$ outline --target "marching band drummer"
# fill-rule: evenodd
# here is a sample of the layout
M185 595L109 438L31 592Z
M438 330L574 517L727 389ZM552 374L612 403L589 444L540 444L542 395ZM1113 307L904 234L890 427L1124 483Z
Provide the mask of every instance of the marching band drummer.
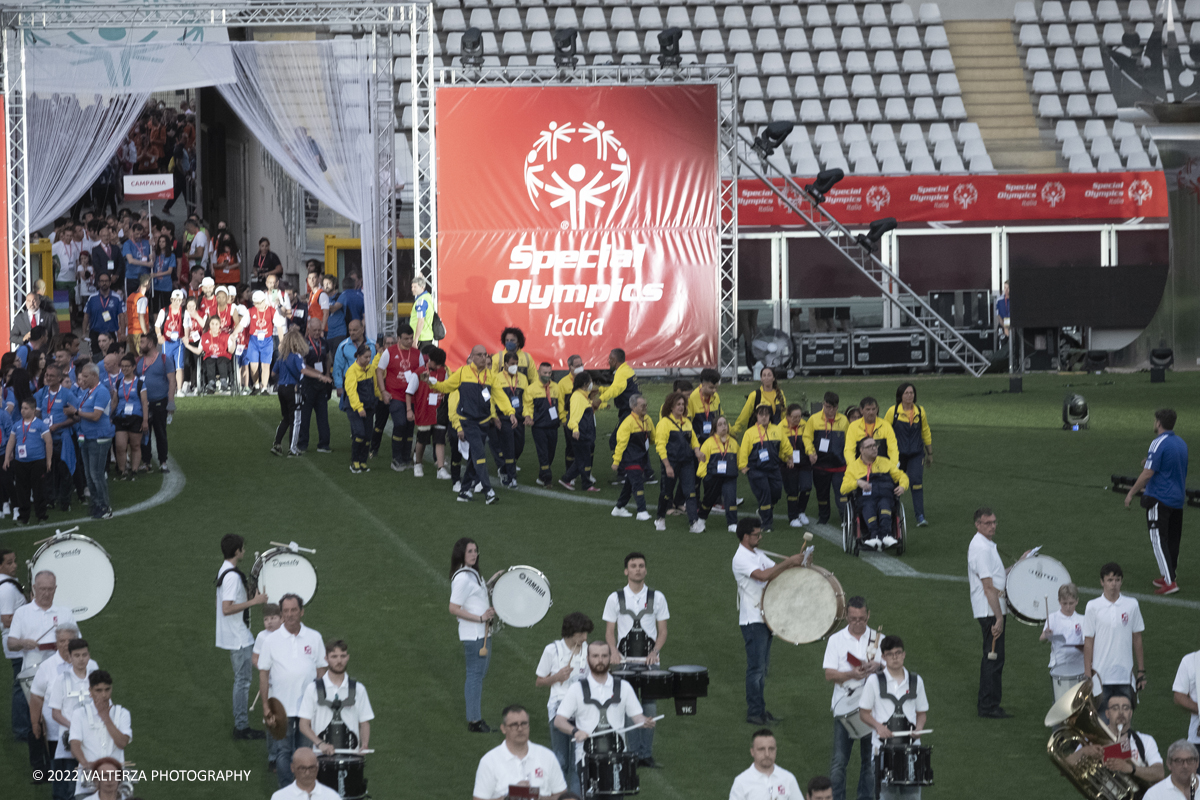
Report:
M612 593L606 602L602 617L606 624L606 638L614 664L621 663L622 657L645 658L646 665L657 665L660 661L660 653L667 638L667 621L670 616L666 598L662 593L646 586L645 581L647 569L645 556L639 552L631 552L625 558L624 573L628 581L626 586ZM658 768L652 753L654 733L652 729L634 729L628 735L630 749L638 758L639 767ZM656 701L643 702L643 714L648 717L656 716Z
M491 608L487 587L478 570L479 548L473 539L462 537L453 545L451 561L451 594L448 612L458 618L458 633L466 661L466 675L464 690L468 731L479 733L490 733L491 729L482 718L482 687L490 662L490 649L484 654L479 653L485 642L486 623L496 617L495 609ZM478 471L485 472L486 464Z
M46 700L46 705L51 711L51 715L60 732L69 731L71 718L77 708L91 702L89 676L98 669L97 663L91 659L87 640L73 637L67 645L70 668L60 673L51 685ZM75 769L78 765L66 741L61 735L55 737L55 750L52 769L61 776ZM68 800L75 795L73 781L59 778L55 781L53 797L57 800Z
M1051 642L1051 657L1049 666L1055 702L1068 690L1085 679L1083 650L1084 644L1082 615L1075 613L1079 597L1077 587L1072 583L1060 585L1057 595L1061 610L1050 613L1039 640Z
M859 705L861 719L873 728L872 743L877 758L876 785L881 781L881 764L879 753L898 732L924 729L929 707L923 680L919 675L909 672L904 666L905 657L904 642L897 636L885 636L880 646L887 669L875 673L874 679L867 679ZM920 786L896 786L884 785L878 795L879 800L890 800L894 798L920 798L921 790ZM915 744L920 739L908 739Z
M863 596L853 596L846 601L847 626L829 637L823 661L825 679L835 683L831 706L836 716L839 704L847 697L859 691L869 678L883 667L879 644L879 633L867 629L871 613ZM859 745L861 760L857 793L858 800L874 800L874 775L871 749L867 734L856 740L848 732L843 724L835 717L833 727L833 745L830 772L833 800L846 800L846 769L855 741Z
M216 579L216 647L229 652L234 674L233 701L234 739L264 739L264 731L249 728L248 693L252 681L254 638L250 632L250 608L267 602L267 595L258 591L253 598L248 599L248 579L238 566L245 554L245 542L241 535L229 533L222 537L220 545L224 559Z
M594 623L582 612L572 612L564 617L561 631L562 637L546 646L537 666L535 685L540 688L550 686L548 713L552 748L563 774L573 791L580 791L579 778L574 763L572 738L554 727L554 717L571 683L586 678L588 671L586 652L587 637L594 631Z
M348 678L346 671L349 657L347 642L339 639L326 644L327 673L307 685L300 704L299 717L299 732L313 744L313 750L325 755L333 755L337 744L330 742L333 732L329 728L336 710L345 727L357 740L357 750L369 750L370 722L374 717L366 687L361 682Z
M625 734L613 734L624 727L626 718L645 728L655 728L655 720L645 716L632 686L610 674L611 649L607 642L589 642L587 656L589 671L587 678L571 684L553 722L558 730L574 738L576 745L575 759L577 766L584 760L584 742L590 738L615 735L624 740Z
M559 800L567 788L562 771L554 755L548 748L529 741L530 731L529 714L523 706L513 704L502 710L501 727L505 740L482 757L477 768L472 796L474 800L503 800L508 797L510 786L523 786L537 789L538 796L550 800Z

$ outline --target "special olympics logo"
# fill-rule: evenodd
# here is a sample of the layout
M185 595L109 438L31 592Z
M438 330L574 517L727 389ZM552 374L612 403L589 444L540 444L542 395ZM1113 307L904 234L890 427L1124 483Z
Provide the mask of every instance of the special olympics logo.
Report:
M1062 183L1054 181L1045 184L1040 193L1041 199L1053 208L1066 198L1066 190Z
M1200 162L1193 158L1189 157L1181 168L1176 172L1176 179L1179 187L1190 192L1200 201Z
M1150 199L1153 194L1153 188L1149 181L1143 179L1133 180L1127 191L1129 199L1138 205L1141 205Z
M880 210L885 206L889 204L891 199L890 192L885 186L871 186L868 190L865 197L866 202L876 211Z
M961 208L965 210L978 200L978 192L975 186L971 183L965 183L958 186L954 191L952 196L955 203Z
M550 122L546 129L540 132L525 160L524 180L529 198L535 209L540 209L539 197L543 191L554 198L549 204L550 208L567 207L568 219L560 223L563 229L580 229L584 227L589 205L598 210L607 207L609 218L625 199L629 188L631 167L628 153L611 129L607 129L603 119L593 123L579 124Z

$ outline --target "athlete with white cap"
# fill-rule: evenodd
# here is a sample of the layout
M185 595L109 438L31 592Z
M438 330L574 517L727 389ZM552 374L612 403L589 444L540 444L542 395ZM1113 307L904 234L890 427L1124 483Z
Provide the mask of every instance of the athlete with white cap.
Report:
M183 386L185 322L185 314L183 306L186 296L184 290L176 289L171 292L169 306L159 310L155 323L155 328L164 353L170 363L174 366L177 386Z
M257 392L267 393L272 355L274 330L281 320L287 322L275 307L270 304L267 292L260 290L255 290L251 297L253 305L247 312L246 320L249 336L246 353L247 362L250 366L250 380L247 387L255 380L255 368L257 365Z

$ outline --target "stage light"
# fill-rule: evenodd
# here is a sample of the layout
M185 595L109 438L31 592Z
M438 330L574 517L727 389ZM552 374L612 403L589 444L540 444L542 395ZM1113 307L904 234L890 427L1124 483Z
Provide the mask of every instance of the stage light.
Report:
M792 132L794 125L789 122L774 122L767 125L753 142L752 149L765 161L771 156L776 149L782 146L788 135Z
M856 236L856 240L859 245L868 251L872 251L875 245L878 244L884 234L896 228L898 225L896 218L883 218L871 222L867 233Z
M1165 382L1165 371L1173 366L1174 360L1173 349L1165 347L1160 347L1152 350L1150 354L1150 371L1152 383L1160 383Z
M574 28L557 29L553 34L554 51L554 62L556 67L563 68L573 68L577 59L577 47L578 31Z
M483 64L484 58L484 49L481 30L475 27L469 27L461 36L461 62L464 67L480 68Z
M1090 372L1100 372L1108 366L1109 362L1109 355L1108 351L1100 350L1088 350L1084 358L1085 368Z
M816 205L824 202L826 194L839 182L845 177L842 169L834 168L819 172L814 182L805 187L805 191Z
M1062 417L1064 430L1079 430L1088 428L1089 416L1088 406L1084 396L1076 394L1071 394L1066 396L1063 402Z
M660 48L660 54L658 58L661 67L665 69L669 68L676 69L681 66L681 58L679 46L682 30L677 27L670 27L659 33L657 37Z

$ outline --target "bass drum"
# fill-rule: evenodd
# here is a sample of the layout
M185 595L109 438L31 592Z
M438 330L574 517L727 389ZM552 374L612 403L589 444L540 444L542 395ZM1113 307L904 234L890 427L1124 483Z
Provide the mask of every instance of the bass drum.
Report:
M261 591L267 595L269 602L276 603L285 595L292 594L299 596L305 605L309 604L315 595L318 587L318 578L316 569L310 561L299 553L293 553L288 547L276 547L262 553L255 559L249 578L249 591L250 597Z
M491 600L497 615L505 624L520 628L529 628L541 621L548 612L553 603L549 582L542 572L530 566L512 566L497 579L492 589Z
M1054 558L1043 555L1036 555L1018 560L1006 573L1005 594L1009 609L1020 622L1030 625L1044 625L1048 618L1049 611L1057 607L1058 590L1061 586L1071 582L1071 577L1063 564Z
M29 564L31 586L37 573L47 570L55 574L57 586L54 603L69 608L77 621L90 619L102 611L111 598L115 587L115 574L110 556L100 544L89 537L78 534L66 534L49 540L37 550Z
M820 567L809 565L787 569L769 582L764 590L761 603L764 621L773 633L784 641L797 645L815 642L830 635L845 618L845 595L840 583L832 573Z

